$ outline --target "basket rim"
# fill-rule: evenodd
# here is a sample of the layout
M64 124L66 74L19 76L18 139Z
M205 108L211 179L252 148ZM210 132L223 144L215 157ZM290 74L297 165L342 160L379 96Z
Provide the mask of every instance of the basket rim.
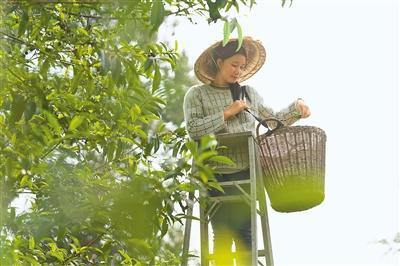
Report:
M273 137L275 135L279 135L287 133L297 133L301 131L314 132L319 134L325 138L326 141L326 134L324 130L320 128L315 126L303 125L299 125L297 126L285 126L274 131L271 135L265 136L265 134L261 134L259 137L260 139L265 138Z

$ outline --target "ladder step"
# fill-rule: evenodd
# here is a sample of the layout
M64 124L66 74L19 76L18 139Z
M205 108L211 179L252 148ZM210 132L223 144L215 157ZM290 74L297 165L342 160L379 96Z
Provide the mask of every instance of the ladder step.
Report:
M236 258L239 256L241 256L241 255L246 253L242 252L231 252L229 257ZM258 257L263 256L265 256L265 252L266 253L264 249L260 250L258 250ZM211 253L207 255L208 259L215 259L215 254ZM227 256L227 254L224 254L224 256Z
M231 202L240 201L244 201L244 196L236 195L230 195L226 196L222 196L208 197L212 200L223 202L227 202L225 201Z
M240 185L243 184L250 184L251 182L251 180L249 179L245 179L245 180L229 181L220 182L218 183L222 186L234 186L236 184Z

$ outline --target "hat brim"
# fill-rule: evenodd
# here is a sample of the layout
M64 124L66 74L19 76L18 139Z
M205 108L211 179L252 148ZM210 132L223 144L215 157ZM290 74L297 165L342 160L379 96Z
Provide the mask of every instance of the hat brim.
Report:
M266 58L266 52L264 47L259 40L254 40L250 37L244 37L243 40L242 45L247 51L246 65L238 82L242 82L248 79L252 76L262 67L265 62ZM220 40L209 47L199 56L194 65L194 71L196 76L202 83L207 84L212 83L216 75L214 58L213 60L212 56L214 47L215 49L221 42ZM231 39L230 41L238 40L236 39Z

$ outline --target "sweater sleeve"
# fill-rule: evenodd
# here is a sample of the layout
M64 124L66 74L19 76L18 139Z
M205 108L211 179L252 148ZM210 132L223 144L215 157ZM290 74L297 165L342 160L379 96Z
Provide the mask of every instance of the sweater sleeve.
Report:
M199 91L200 87L191 87L187 92L184 98L183 108L184 113L185 125L187 131L190 137L195 140L200 139L201 136L209 134L213 134L217 133L221 131L227 130L227 126L224 119L224 115L223 110L219 112L209 115L204 114L203 106L202 102L206 100L202 98Z
M263 119L274 118L280 120L285 126L289 126L291 125L300 119L300 114L297 109L297 100L291 103L288 107L283 109L278 112L274 112L273 109L264 104L263 98L258 94L256 90L252 89L253 92L255 96L255 106L256 110L262 120ZM276 127L276 122L271 121L267 122L267 123L269 127L274 128Z

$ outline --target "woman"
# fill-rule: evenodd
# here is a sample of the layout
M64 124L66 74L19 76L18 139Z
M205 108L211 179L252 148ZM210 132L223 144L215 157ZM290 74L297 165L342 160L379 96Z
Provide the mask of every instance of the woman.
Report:
M276 118L287 126L292 124L300 118L307 118L310 114L310 110L302 99L298 99L287 108L277 113L263 104L263 100L251 86L240 86L239 82L245 81L257 72L264 64L266 55L265 50L261 43L249 37L245 37L239 50L238 48L238 39L232 39L224 47L220 41L212 45L201 54L195 63L194 69L197 77L203 84L192 87L187 92L184 99L184 114L187 130L190 137L196 140L207 134L232 133L255 130L255 116L259 119ZM211 218L211 222L214 233L214 251L217 265L234 265L228 255L231 251L232 241L235 242L236 251L249 254L240 258L237 265L251 265L251 228L250 209L246 203L224 203ZM249 179L249 169L248 154L243 153L241 147L229 147L225 155L231 158L236 164L232 166L222 165L216 165L216 177L218 181ZM210 191L211 196L220 195L219 191ZM235 192L225 189L225 193L232 194ZM275 127L274 122L269 122L268 126Z

